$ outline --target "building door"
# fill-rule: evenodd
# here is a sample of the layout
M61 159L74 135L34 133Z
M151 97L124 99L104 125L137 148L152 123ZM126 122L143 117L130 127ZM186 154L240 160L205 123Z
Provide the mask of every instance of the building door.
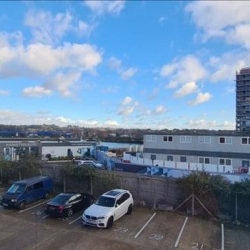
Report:
M249 168L250 164L249 165L249 161L245 160L242 160L242 167Z

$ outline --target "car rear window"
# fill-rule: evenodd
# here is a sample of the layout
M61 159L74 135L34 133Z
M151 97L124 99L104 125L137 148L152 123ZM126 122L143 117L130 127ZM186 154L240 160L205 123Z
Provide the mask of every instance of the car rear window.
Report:
M115 199L113 198L102 196L100 196L96 202L96 205L107 207L114 207L115 201Z
M52 201L56 203L63 204L64 204L69 200L70 196L66 195L59 195L55 197Z

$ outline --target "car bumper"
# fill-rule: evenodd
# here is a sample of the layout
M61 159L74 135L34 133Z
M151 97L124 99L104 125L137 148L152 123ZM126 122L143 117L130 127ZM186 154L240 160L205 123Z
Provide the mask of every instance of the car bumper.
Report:
M4 201L1 201L0 204L2 207L9 208L18 208L19 204L20 203L15 202L7 201L9 202Z
M104 221L96 220L89 220L85 218L82 218L82 221L83 225L91 226L99 228L106 228L106 223L102 222Z
M65 217L66 216L66 212L64 211L61 212L52 210L44 210L44 212L48 215L55 217Z

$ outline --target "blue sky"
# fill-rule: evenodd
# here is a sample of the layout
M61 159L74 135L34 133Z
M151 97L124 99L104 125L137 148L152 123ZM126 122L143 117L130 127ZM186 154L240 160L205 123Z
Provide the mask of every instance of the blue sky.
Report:
M165 1L111 1L35 2L2 1L0 5L0 124L55 124L60 126L75 125L87 127L108 127L170 129L178 128L235 129L235 72L244 67L250 67L250 2L204 1L189 2Z

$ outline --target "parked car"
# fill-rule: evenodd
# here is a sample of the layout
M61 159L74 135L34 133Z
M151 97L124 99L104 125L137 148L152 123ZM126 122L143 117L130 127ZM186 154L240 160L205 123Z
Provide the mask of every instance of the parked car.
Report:
M36 201L43 198L48 198L48 197L50 193L53 189L53 185L51 177L47 176L36 176L38 177L34 177L18 181L11 185L11 186L8 190L2 197L0 203L3 207L14 207L20 209L24 209L26 204Z
M91 205L94 201L94 197L93 196L89 194L73 193L61 193L48 202L45 208L45 213L49 215L60 217L62 217L66 216L70 217L72 216L74 212L79 211L85 209Z
M133 198L131 193L127 190L120 189L116 189L107 192L100 196L95 203L88 208L83 212L82 219L83 224L93 226L100 228L111 228L114 222L125 214L131 214L133 207Z
M102 169L104 169L104 165L93 160L80 160L78 161L77 162L77 166L91 166L95 168Z

